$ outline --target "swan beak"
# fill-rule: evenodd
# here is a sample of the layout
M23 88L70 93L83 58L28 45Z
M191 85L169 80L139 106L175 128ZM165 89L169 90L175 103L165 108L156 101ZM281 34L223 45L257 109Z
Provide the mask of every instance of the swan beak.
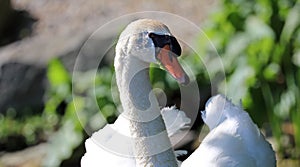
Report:
M185 72L182 67L179 63L176 55L171 51L170 44L166 44L165 46L160 49L157 55L157 58L160 62L163 67L181 84L186 85L190 82L188 75Z

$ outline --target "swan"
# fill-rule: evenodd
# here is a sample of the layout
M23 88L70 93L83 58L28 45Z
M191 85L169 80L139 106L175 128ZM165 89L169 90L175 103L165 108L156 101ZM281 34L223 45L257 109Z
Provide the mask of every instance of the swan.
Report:
M171 34L167 26L158 21L149 19L140 19L129 24L120 35L119 39L116 46L116 54L114 62L117 86L120 94L120 100L122 105L123 111L113 124L109 124L95 133L85 142L86 152L81 160L81 167L106 166L115 167L124 166L131 167L135 166L168 167L176 167L178 164L169 137L175 134L189 125L190 119L185 116L184 112L177 110L173 107L160 110L157 100L152 91L149 79L149 72L148 70L150 63L158 63L162 66L181 84L189 84L189 78L180 65L177 58L181 53L181 48L175 37Z
M160 63L180 84L188 84L189 80L187 75L183 70L176 58L181 52L180 46L167 27L163 24L157 21L148 19L141 19L129 24L121 34L116 47L115 67L117 84L120 94L120 98L124 113L120 114L114 124L109 124L95 133L85 142L86 152L81 161L81 167L106 166L110 166L114 167L123 166L129 167L136 166L168 166L175 167L181 164L176 160L169 137L186 128L189 126L190 120L182 111L175 109L175 107L160 109L156 98L153 93L149 80L148 68L150 63ZM254 166L276 166L276 161L275 154L271 146L260 132L249 116L242 108L231 103L227 98L222 95L218 95L211 98L206 104L205 111L201 112L204 122L209 126L210 132L204 139L201 144L181 165L183 167L206 166Z
M204 123L209 127L210 131L206 137L203 140L200 145L186 160L182 162L181 167L196 167L200 166L221 167L239 167L243 166L252 167L272 167L276 166L276 162L275 153L258 128L253 122L247 112L244 111L241 107L235 105L223 95L219 94L210 98L206 103L205 110L201 112Z

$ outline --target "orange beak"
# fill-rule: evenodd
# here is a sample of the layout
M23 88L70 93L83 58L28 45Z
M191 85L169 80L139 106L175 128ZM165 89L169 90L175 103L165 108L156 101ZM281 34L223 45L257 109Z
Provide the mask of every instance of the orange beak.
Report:
M176 55L172 53L169 44L166 44L163 48L162 47L157 55L157 58L161 63L164 68L181 84L187 85L189 82L189 78L179 63L177 59L178 58L174 56Z

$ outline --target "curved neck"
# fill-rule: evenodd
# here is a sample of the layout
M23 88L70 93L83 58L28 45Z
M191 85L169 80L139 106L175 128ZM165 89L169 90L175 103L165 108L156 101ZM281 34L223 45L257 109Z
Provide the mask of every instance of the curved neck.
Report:
M167 134L164 122L161 115L157 100L153 93L151 92L152 88L150 84L149 75L149 69L148 71L149 64L141 61L135 57L131 56L119 56L117 55L115 59L115 67L117 84L120 94L120 99L125 113L128 117L129 121L131 135L134 139L134 149L137 166L172 166L176 167L177 163L170 141Z

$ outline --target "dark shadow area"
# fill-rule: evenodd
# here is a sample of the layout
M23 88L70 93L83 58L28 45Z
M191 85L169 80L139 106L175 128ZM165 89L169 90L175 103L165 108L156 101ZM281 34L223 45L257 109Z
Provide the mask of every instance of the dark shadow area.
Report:
M30 13L26 11L13 9L10 0L1 0L0 3L0 46L3 46L8 44L22 39L31 35L33 31L34 25L34 24L37 20L37 19L30 15Z
M45 91L46 80L45 79L46 73L46 69L36 66L18 63L8 63L1 66L0 71L0 113L5 114L9 108L16 110L17 117L21 117L25 115L31 115L42 111L44 103L43 99Z

